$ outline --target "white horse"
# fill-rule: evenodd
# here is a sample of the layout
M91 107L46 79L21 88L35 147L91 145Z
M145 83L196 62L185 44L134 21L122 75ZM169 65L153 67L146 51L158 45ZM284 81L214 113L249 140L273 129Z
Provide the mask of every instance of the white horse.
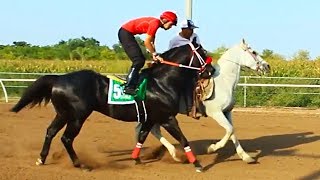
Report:
M212 153L225 146L228 140L231 139L235 146L237 153L242 160L248 163L256 162L253 158L245 152L235 135L232 120L231 113L235 103L234 99L235 89L239 80L241 67L247 67L260 73L265 73L270 71L270 67L268 63L261 58L256 52L250 48L244 39L241 43L227 50L220 58L215 66L216 71L210 81L212 83L214 79L214 91L212 86L207 86L210 88L205 91L212 91L205 98L204 102L203 102L206 108L206 114L217 121L219 125L225 128L226 132L225 136L220 141L215 144L211 144L208 148L208 153ZM151 132L168 150L174 160L179 161L176 154L176 150L174 146L162 136L159 125L156 125L152 128ZM139 124L136 129L140 128Z

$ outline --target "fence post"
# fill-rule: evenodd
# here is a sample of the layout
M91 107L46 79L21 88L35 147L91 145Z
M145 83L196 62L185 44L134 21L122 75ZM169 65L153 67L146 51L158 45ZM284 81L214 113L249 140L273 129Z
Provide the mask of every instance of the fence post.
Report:
M0 83L2 87L2 89L4 93L5 98L5 102L8 103L8 97L6 89L1 79L0 78Z

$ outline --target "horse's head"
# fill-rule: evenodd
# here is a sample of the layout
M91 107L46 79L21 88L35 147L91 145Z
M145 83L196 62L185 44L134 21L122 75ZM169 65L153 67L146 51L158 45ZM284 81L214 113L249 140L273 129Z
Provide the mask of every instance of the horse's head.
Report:
M178 47L172 49L168 51L161 55L161 56L164 60L162 63L169 65L175 66L191 70L198 72L201 78L210 78L214 69L212 65L211 64L212 59L211 58L207 56L207 52L202 48L202 46L196 43L196 39L193 40L193 41L188 44Z
M249 67L249 68L254 70L258 72L260 74L264 74L269 72L270 71L270 67L268 63L254 50L246 43L244 39L242 39L241 43L238 45L230 49L230 51L234 52L233 55L236 56L231 58L237 61L234 63L238 63L241 66Z

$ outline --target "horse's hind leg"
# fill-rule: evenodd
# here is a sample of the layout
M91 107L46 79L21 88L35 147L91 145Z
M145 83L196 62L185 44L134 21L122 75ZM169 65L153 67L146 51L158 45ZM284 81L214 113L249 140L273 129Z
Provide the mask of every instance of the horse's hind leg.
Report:
M82 117L80 118L70 119L68 120L66 129L62 137L61 136L61 141L62 141L73 163L74 167L80 167L78 168L88 169L88 168L81 164L77 155L74 150L73 146L73 142L75 138L79 133L81 129L84 122L89 115L90 113L87 115L80 116Z
M40 158L37 160L36 165L42 165L45 163L47 156L49 152L50 147L52 140L60 130L64 127L66 123L66 119L61 117L57 114L56 116L50 125L47 129L47 130L43 147L40 154Z
M194 155L189 145L189 143L188 141L182 132L178 124L177 120L174 116L170 116L168 122L162 124L162 125L169 133L171 135L179 142L184 149L185 151L185 153L190 163L193 163L196 168L196 172L202 172L202 168L203 169L199 162Z
M146 139L150 131L154 124L154 123L149 120L144 123L141 123L141 127L139 131L137 126L136 132L138 136L137 137L137 142L136 146L133 151L131 156L136 162L136 164L140 164L141 162L139 157L140 151L142 147L142 146Z

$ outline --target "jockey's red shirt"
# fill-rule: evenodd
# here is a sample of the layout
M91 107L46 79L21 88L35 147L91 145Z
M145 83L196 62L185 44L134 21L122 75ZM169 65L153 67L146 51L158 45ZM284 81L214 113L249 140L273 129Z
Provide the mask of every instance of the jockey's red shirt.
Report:
M161 25L161 23L159 19L152 17L143 17L141 18L134 19L122 25L123 26L121 27L130 32L134 35L139 34L147 34L153 37L155 37L155 35L158 29Z

